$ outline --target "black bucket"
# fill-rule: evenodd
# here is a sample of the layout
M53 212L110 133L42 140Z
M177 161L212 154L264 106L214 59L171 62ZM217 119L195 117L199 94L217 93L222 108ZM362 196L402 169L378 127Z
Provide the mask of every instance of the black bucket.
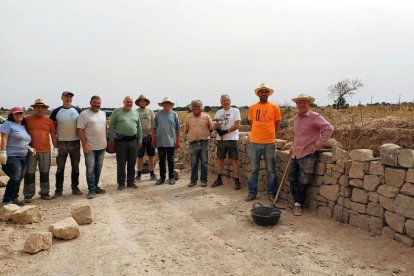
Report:
M252 209L251 210L251 214L256 224L263 226L272 226L278 223L281 214L281 210L277 208L271 207L265 207L260 203L255 203Z

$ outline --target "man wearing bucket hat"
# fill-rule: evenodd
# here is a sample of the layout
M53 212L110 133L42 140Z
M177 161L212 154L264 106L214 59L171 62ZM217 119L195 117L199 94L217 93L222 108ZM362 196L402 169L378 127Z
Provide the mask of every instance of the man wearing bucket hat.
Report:
M252 105L249 109L248 117L251 127L249 149L249 153L251 160L251 166L252 172L248 182L248 187L249 191L245 201L250 201L256 198L258 188L257 187L260 166L261 156L263 155L267 171L267 198L271 201L273 201L277 188L277 182L275 170L276 161L275 154L275 146L274 141L280 126L281 115L279 107L275 104L268 101L268 97L273 94L273 89L269 88L264 82L259 87L255 89L255 93L259 98L259 102Z
M291 187L291 191L295 202L293 208L294 215L302 215L302 204L304 203L307 190L311 181L313 175L315 163L317 159L317 150L321 148L324 143L330 138L334 130L331 124L318 113L310 110L310 104L316 100L312 97L304 94L300 94L291 100L296 103L298 113L294 119L294 138L289 171L289 180Z
M51 154L51 149L50 140L52 140L54 150L53 148L52 156L56 159L58 152L55 126L52 120L45 116L45 111L50 107L41 99L36 99L33 105L30 106L34 109L34 114L26 117L26 128L31 137L31 146L36 150L37 154L35 155L29 155L28 160L27 171L24 178L24 189L23 191L26 203L30 203L32 198L35 194L35 176L36 168L39 167L40 181L40 198L46 200L52 199L49 194L50 185L49 181L49 177Z
M175 149L180 147L179 135L180 133L180 126L177 113L171 109L175 103L167 97L165 97L157 104L164 109L157 112L154 119L151 131L152 140L150 144L157 147L159 159L160 177L155 184L160 185L165 183L166 175L166 161L167 159L168 166L169 184L171 185L175 184L174 169L174 157Z
M140 95L134 103L139 107L137 110L140 117L143 135L142 145L138 151L137 168L137 174L135 180L140 181L141 177L143 165L143 158L146 152L148 159L148 164L150 175L150 180L156 180L156 176L154 172L154 164L155 148L151 144L151 129L152 123L154 119L154 114L152 110L147 106L150 104L150 100L145 97L144 95Z
M142 139L142 130L140 118L138 112L133 109L133 100L130 96L126 96L123 101L123 106L114 110L111 117L108 135L109 143L115 143L116 150L117 172L117 176L118 190L125 190L125 178L127 183L128 188L136 189L137 185L134 183L135 171L135 167L137 155L137 150L141 147Z
M73 93L69 91L64 91L61 97L63 105L53 110L50 116L50 118L55 124L57 132L58 150L58 155L56 159L57 166L56 175L56 185L55 196L58 197L62 196L63 191L64 175L65 166L68 155L70 156L72 170L71 175L71 182L72 194L77 195L83 195L79 188L79 166L81 154L80 153L80 141L77 132L76 123L77 125L77 120L81 111L79 108L72 105Z

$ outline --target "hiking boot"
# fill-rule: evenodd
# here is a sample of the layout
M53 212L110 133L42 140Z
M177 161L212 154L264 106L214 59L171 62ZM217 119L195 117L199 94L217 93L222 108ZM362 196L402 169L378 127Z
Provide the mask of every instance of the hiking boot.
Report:
M99 187L96 187L95 190L95 194L102 194L106 193L106 190L103 189Z
M296 202L295 202L293 206L293 214L296 216L301 216L302 214L302 208L300 203Z
M235 181L235 184L234 189L236 190L240 190L241 188L241 183L239 181Z
M212 188L217 187L223 185L223 183L221 179L216 179L212 185L211 186Z
M245 200L246 202L251 201L255 199L256 199L256 195L250 194L245 198Z
M128 184L127 187L127 188L136 189L139 187L135 184L133 182L132 184Z
M275 197L271 194L267 194L267 198L270 202L274 202Z
M150 176L150 180L157 180L157 178L156 174L151 174Z
M24 203L32 203L32 198L30 197L25 197L24 199Z
M40 196L40 199L45 200L50 200L53 198L48 194L44 194Z
M165 179L161 178L156 181L156 185L161 185L165 183Z
M24 206L25 204L25 202L20 200L16 198L17 199L12 200L12 203L19 206Z
M76 189L72 189L72 194L75 195L83 195L83 192L78 188L74 188Z
M192 187L196 185L197 183L197 181L191 181L188 185L188 187Z
M175 178L170 178L169 181L168 181L170 185L174 185L176 182Z
M124 190L125 189L125 185L123 185L119 184L117 188L119 190Z
M207 187L207 182L205 181L201 181L201 182L200 186L203 187Z
M89 191L87 197L87 199L93 199L95 196L95 192L91 191Z

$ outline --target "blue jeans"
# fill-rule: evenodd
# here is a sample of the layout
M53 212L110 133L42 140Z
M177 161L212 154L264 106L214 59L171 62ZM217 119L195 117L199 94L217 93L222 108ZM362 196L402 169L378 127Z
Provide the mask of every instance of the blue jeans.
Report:
M89 192L94 192L98 185L102 169L105 152L105 148L101 150L92 150L88 153L84 153L86 170L86 178Z
M253 195L257 195L258 185L257 187L260 166L261 156L263 155L267 171L267 193L275 196L277 189L277 180L275 170L276 161L275 152L275 144L260 144L249 142L249 154L251 161L251 175L248 181L249 194Z
M194 142L190 142L189 147L189 152L191 159L191 182L196 182L198 179L198 171L199 161L201 161L201 176L200 178L201 182L207 182L208 164L208 140L204 140L202 141Z
M40 177L40 190L39 195L48 195L50 187L49 179L49 175L51 160L51 156L50 152L40 152L35 155L29 154L28 159L27 166L27 170L24 179L24 188L23 193L26 198L32 198L35 194L35 173L38 165Z
M20 187L20 183L24 176L26 172L27 164L27 156L22 157L14 156L9 156L5 165L2 165L2 169L9 178L5 191L3 199L3 203L10 202L18 198L19 189Z

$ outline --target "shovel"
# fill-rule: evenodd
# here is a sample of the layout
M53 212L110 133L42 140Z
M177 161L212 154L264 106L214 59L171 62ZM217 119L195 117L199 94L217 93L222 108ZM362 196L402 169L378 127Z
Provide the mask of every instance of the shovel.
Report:
M277 193L272 204L271 203L271 207L275 207L281 209L285 209L285 207L283 206L276 206L277 201L279 197L281 189L286 179L288 171L291 161L291 157L289 154L289 159L285 169L284 173L282 177L282 179L278 188Z

